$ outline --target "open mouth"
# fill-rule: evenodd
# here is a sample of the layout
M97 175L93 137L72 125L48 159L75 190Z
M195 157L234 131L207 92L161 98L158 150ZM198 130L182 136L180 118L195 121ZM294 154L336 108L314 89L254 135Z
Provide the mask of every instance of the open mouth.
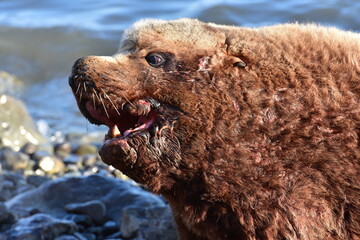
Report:
M84 115L88 118L90 122L100 125L101 124L105 125L109 127L109 131L105 136L105 141L114 138L124 138L129 137L135 134L147 131L154 132L149 130L156 127L157 114L156 109L152 108L150 104L143 100L139 100L137 104L127 103L120 109L110 108L106 108L102 106L98 106L94 105L92 101L86 101L81 109L85 110Z

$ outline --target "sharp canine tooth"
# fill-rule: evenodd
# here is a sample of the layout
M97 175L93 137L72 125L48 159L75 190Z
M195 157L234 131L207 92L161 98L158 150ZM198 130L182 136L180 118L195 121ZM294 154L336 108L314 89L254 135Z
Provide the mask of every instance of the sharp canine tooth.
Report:
M112 134L114 138L121 136L121 133L117 125L115 124L113 128L112 129Z

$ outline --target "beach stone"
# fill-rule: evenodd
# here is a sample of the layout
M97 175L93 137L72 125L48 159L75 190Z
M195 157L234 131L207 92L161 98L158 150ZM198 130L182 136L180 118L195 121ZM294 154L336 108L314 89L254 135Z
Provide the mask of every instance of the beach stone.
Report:
M78 146L74 151L75 154L80 155L97 154L98 150L98 147L95 146L91 144L82 144Z
M16 77L15 76L8 73L0 70L0 93L3 94L9 94L11 95L18 94L22 91L23 87L23 82L21 81Z
M69 164L79 164L81 157L80 157L77 155L71 154L69 155L63 159L63 161L66 165Z
M4 172L0 174L0 201L6 201L19 194L25 191L30 190L34 187L29 186L22 175L18 173L10 172Z
M87 240L96 240L97 238L95 234L85 232L80 234Z
M81 214L67 214L61 219L69 220L74 222L78 225L89 226L93 224L93 222L91 218L89 216Z
M119 224L120 218L120 214L123 208L132 206L137 208L165 206L164 202L161 198L150 193L128 182L113 178L97 175L92 175L85 177L63 177L53 180L47 182L34 189L16 196L6 202L9 211L18 217L26 215L29 209L38 209L42 212L60 218L69 213L65 210L65 206L72 203L77 203L88 202L94 200L98 200L104 203L106 207L105 219L115 221Z
M106 235L113 234L119 231L120 229L119 223L118 225L115 221L107 221L103 226L103 235Z
M40 169L49 174L61 174L65 172L65 165L61 159L55 156L48 155L43 157L38 160L38 165Z
M97 165L98 160L97 156L94 154L88 154L83 156L82 157L80 161L79 160L79 165L85 167L90 167L95 165L96 163Z
M144 208L137 208L129 207L124 209L122 213L121 220L121 231L124 238L137 238L149 240L176 240L177 236L176 227L173 220L170 208L167 205L162 207Z
M0 164L2 169L11 170L15 171L20 170L32 169L34 165L34 161L30 160L30 158L28 155L21 152L16 152L10 148L9 147L5 147L1 149L0 150Z
M70 142L66 141L61 143L55 144L54 149L54 151L55 155L60 156L58 157L64 158L70 155L70 154L72 150L72 146Z
M52 240L61 235L66 234L71 234L77 230L75 223L68 221L58 219L46 214L40 213L25 218L19 219L12 227L4 233L7 238L13 240L33 240L37 239L48 240Z
M63 235L61 236L60 236L54 239L57 240L78 240L80 239L72 235Z
M13 97L4 94L0 94L0 146L10 147L16 151L19 151L22 146L29 142L37 145L41 143L46 141L44 137L39 133L32 118L30 116L23 102Z
M80 203L76 203L66 204L65 208L67 212L72 213L83 214L88 216L96 223L101 224L106 214L106 207L104 203L102 201L98 200L93 200L88 202Z
M38 148L36 147L38 146L32 143L27 143L21 147L20 151L30 156L31 156L36 152Z
M0 202L0 224L5 221L10 213L9 212L6 206L3 202Z
M50 180L50 178L44 176L36 175L28 175L26 179L27 183L32 185L36 187L37 187L46 182Z
M119 231L115 233L106 237L105 240L123 240L122 235L123 234Z

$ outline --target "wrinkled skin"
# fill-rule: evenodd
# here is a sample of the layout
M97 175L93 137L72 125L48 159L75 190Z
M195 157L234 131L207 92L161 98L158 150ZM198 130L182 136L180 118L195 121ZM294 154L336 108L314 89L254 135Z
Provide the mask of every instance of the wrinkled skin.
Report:
M74 65L69 81L81 112L91 123L107 125L110 129L99 152L104 162L120 170L136 181L149 187L152 191L163 195L171 205L178 228L180 239L207 239L360 239L360 233L359 152L358 139L360 124L359 90L360 78L360 35L309 25L282 25L259 29L227 27L185 19L167 22L151 21L137 23L125 33L118 53L111 57L92 56L79 59Z

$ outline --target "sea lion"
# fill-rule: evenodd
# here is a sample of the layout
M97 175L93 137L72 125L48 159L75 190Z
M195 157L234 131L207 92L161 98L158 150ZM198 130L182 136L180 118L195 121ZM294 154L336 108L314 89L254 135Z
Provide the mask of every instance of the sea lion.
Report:
M180 19L171 21L143 20L136 23L124 33L119 52L110 57L90 56L77 60L73 67L69 82L81 112L92 124L106 124L110 129L99 152L103 161L119 169L133 179L166 198L172 208L180 239L218 240L255 239L360 239L360 150L359 145L360 121L360 34L309 24L287 24L256 28L223 26L191 19Z

